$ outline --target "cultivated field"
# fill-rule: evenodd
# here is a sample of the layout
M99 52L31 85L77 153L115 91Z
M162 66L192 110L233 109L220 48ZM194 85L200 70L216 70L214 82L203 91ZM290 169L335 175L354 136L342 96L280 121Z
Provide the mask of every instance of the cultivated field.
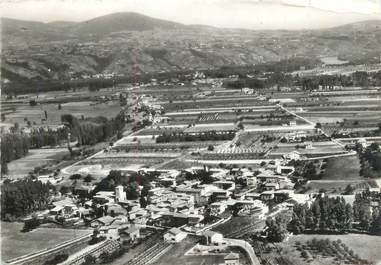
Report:
M61 123L61 115L66 114L71 114L79 118L82 118L102 116L109 118L115 117L120 112L121 108L118 102L114 101L114 102L99 103L91 101L82 101L78 102L69 102L61 104L62 108L58 110L58 103L54 104L43 104L35 106L30 106L27 104L15 105L14 110L6 111L6 118L4 122L13 124L17 122L21 126L26 125L25 118L32 123L32 126L59 126ZM45 110L47 114L47 118L44 122L45 116Z

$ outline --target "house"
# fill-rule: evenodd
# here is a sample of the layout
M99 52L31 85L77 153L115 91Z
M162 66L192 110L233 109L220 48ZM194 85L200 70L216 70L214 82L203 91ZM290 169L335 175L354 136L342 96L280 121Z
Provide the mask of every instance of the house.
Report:
M97 227L114 225L118 225L127 223L128 221L126 216L120 216L114 217L108 216L104 216L94 220L90 223L90 227L97 228Z
M93 196L93 202L99 204L103 204L108 203L115 202L115 195L113 191L99 191L101 192L97 192L95 196Z
M257 180L262 183L269 182L276 182L278 180L279 176L276 176L273 171L269 170L267 170L262 172L258 175L257 176Z
M107 207L107 211L110 215L114 216L115 215L125 215L127 214L127 210L121 206L117 204L108 204Z
M187 237L187 233L182 231L179 229L174 227L167 231L164 235L164 240L168 242L175 243L180 242Z
M289 126L296 126L297 125L296 120L293 120L289 121Z
M209 230L203 233L204 239L204 243L207 245L217 245L224 244L225 242L225 241L222 234Z
M129 240L134 241L138 238L140 238L140 231L139 227L135 226L137 225L133 225L131 226L127 229L123 231L124 232L122 233L127 235Z
M361 138L359 139L358 139L357 143L363 147L364 148L366 148L368 145L367 140L365 138Z
M121 185L119 185L115 187L115 201L118 202L122 202L126 201L127 197L126 199L126 192L124 192L124 187Z
M283 155L283 159L284 158L288 160L300 160L301 156L300 152L296 151L293 151L289 153Z
M279 189L280 188L279 183L275 182L274 183L272 182L268 183L266 183L264 187L265 190L268 191L274 191Z
M304 148L307 149L313 149L313 143L310 141L308 141L304 143Z
M244 195L244 199L247 200L256 200L260 198L260 194L258 193L247 193Z
M90 223L90 227L95 228L103 226L108 226L112 224L115 220L116 219L110 216L104 216L99 218L98 218L94 220Z
M116 240L120 238L118 228L119 227L112 225L108 226L103 226L98 229L99 233L98 237L106 237L107 239L111 239Z
M218 180L220 181L216 181L212 183L214 185L219 188L224 190L233 191L235 188L235 183L232 181L228 181Z
M224 257L224 263L222 264L227 265L238 265L240 264L239 259L239 254L235 253L230 253Z
M224 212L227 208L227 204L224 202L215 202L211 204L210 203L211 215L218 215Z
M268 201L274 199L274 191L270 190L271 191L266 191L262 192L260 197L262 201Z
M295 170L295 168L291 166L282 166L280 165L276 167L276 173L279 174L288 174L288 175L292 174Z

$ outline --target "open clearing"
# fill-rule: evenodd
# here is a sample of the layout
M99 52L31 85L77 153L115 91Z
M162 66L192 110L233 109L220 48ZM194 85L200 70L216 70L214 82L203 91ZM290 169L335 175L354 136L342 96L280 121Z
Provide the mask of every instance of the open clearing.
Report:
M20 178L24 177L31 171L36 167L45 165L49 163L53 163L60 160L63 156L69 153L67 148L50 148L48 149L43 148L39 149L30 149L28 155L22 158L12 161L8 165L8 175L14 178Z
M82 236L92 232L89 230L57 229L47 228L38 228L30 232L25 233L21 232L24 223L17 223L1 222L1 239L2 237L1 254L2 260L4 261L27 254L36 252L44 249L49 248L69 240Z

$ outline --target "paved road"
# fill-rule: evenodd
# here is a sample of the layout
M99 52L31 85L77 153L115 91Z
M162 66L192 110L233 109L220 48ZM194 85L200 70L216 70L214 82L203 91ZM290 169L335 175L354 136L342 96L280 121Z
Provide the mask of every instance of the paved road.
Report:
M315 125L316 124L303 117L299 115L294 112L291 111L287 109L282 105L279 104L278 106L283 110L292 115L302 120L303 120L307 123L313 126L314 127Z
M221 163L228 164L259 164L263 161L268 162L272 161L274 159L262 159L244 160L195 160L189 159L185 161L187 162L205 164L215 164L217 165Z
M233 239L224 239L231 245L229 246L234 246L241 247L248 255L250 259L252 265L260 265L259 259L257 257L251 245L247 242L243 240Z

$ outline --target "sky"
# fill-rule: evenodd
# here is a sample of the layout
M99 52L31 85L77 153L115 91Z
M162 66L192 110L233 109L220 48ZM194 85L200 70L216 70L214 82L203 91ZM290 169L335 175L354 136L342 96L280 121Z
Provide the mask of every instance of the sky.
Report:
M329 27L359 21L374 19L381 19L381 0L0 0L0 16L5 17L46 22L57 21L85 21L95 17L117 12L136 12L154 17L178 22L186 24L202 24L220 27L260 29L293 29Z

